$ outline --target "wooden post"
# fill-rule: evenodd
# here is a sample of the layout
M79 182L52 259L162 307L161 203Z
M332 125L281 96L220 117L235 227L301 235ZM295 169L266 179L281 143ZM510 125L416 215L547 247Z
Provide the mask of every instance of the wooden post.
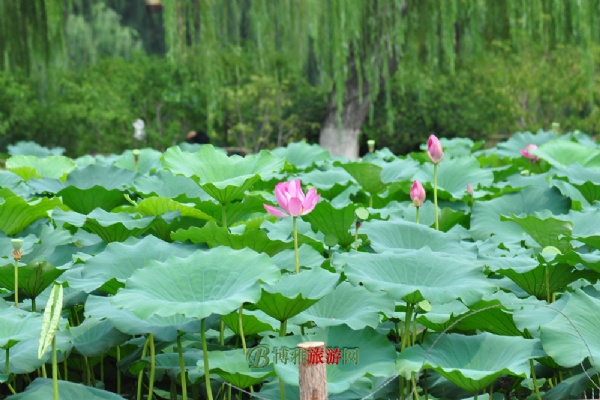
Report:
M324 342L305 342L298 344L298 348L302 349L305 355L299 364L299 378L300 400L328 400L327 388L326 365L326 351Z

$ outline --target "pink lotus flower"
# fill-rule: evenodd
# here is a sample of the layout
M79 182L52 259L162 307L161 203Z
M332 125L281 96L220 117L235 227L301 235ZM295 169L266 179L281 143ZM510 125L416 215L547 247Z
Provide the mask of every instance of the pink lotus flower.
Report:
M419 181L415 180L411 188L410 192L410 196L415 206L418 207L422 206L424 202L426 197L426 193L422 185Z
M539 161L539 157L538 157L528 151L538 149L538 146L534 144L528 144L525 148L525 149L520 150L521 154L525 157L529 159L531 164L536 163L534 162Z
M302 190L300 180L296 180L289 182L281 182L276 185L275 190L275 195L278 203L281 209L265 204L264 207L271 215L278 217L284 217L291 216L295 217L308 214L314 209L320 197L320 195L316 193L316 189L310 189L305 196Z
M428 155L431 161L435 164L439 164L442 160L444 155L443 151L442 146L438 138L434 135L430 135L428 142Z
M473 187L472 187L470 183L468 183L467 186L467 194L471 197L473 197L474 193Z

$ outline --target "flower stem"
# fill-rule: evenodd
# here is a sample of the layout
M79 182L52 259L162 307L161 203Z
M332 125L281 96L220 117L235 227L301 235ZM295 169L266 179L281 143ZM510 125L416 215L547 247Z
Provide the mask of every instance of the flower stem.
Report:
M15 281L14 285L15 291L14 289L15 307L19 308L18 307L19 305L18 290L18 267L19 261L15 259L14 276L14 281Z
M547 301L549 305L552 301L552 298L550 290L550 284L549 271L549 267L550 266L546 265L545 275L546 287Z
M116 376L117 382L117 394L121 395L121 371L119 367L118 366L119 361L120 363L121 358L120 345L116 345L116 358L117 366L116 370L117 378ZM66 362L66 357L65 359L65 364Z
M530 359L529 361L530 363L531 373L533 384L537 399L540 400L541 400L541 397L539 389L537 384L537 380L535 371L534 366L533 359Z
M179 360L180 371L182 390L182 399L187 400L187 382L185 366L183 355L183 351L181 339L181 332L178 332L177 340L177 344Z
M406 347L411 345L411 326L410 324L413 310L413 306L414 307L412 303L408 303L406 308L405 325L403 333L401 346L401 350L404 350Z
M296 272L298 275L300 271L299 256L298 245L297 224L297 218L295 215L293 218L293 235L294 241L295 261L295 266Z
M143 374L144 370L142 368L138 374L137 391L137 395L136 399L138 400L142 400L142 393L141 395L142 386ZM146 340L143 347L141 357L143 360L146 356L148 348L148 340ZM86 360L88 359L84 357L85 361ZM86 364L87 366L87 361ZM89 387L89 382L88 385Z
M238 320L238 326L240 338L241 338L244 355L248 354L247 353L246 343L243 328L243 305L239 307Z
M433 171L434 177L434 205L435 225L435 230L439 230L438 206L437 193L437 176L438 164L434 164L434 173Z
M210 374L209 363L207 346L205 328L205 319L201 319L201 339L203 352L203 356L204 370L206 386L207 396L208 400L213 400L212 387L211 389Z
M222 208L222 223L223 227L227 229L228 228L227 221L226 208L226 204L224 203L221 204Z
M419 224L420 220L420 207L416 207L416 223Z
M149 380L148 396L148 400L152 400L153 396L153 391L155 376L156 362L154 337L152 333L149 333L148 342L149 340L150 356L151 360Z
M284 337L286 336L287 326L287 320L284 320L280 322L280 326L279 335L280 337ZM283 379L279 378L280 396L280 400L285 400L285 392ZM294 219L295 221L295 216Z
M59 400L58 381L58 368L57 357L56 342L56 338L54 337L52 341L52 366L53 388L53 396L54 400Z

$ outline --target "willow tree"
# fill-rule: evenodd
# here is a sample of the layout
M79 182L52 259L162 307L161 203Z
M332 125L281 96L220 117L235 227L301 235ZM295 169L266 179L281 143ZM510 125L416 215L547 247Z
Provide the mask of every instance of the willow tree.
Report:
M599 38L597 24L600 0L563 1L554 0L251 0L210 1L206 0L164 0L164 16L168 53L173 60L188 62L196 67L201 80L206 85L210 118L218 118L222 100L219 89L223 85L235 83L252 73L268 74L276 77L303 76L330 91L327 113L321 129L320 143L334 154L355 158L358 153L358 135L377 97L383 94L390 122L395 111L391 101L390 79L396 72L408 76L419 69L428 68L451 74L468 57L485 57L500 41L516 52L534 42L549 51L562 44L574 45L582 50L583 66L591 77L594 63L588 46Z
M0 69L9 70L22 70L29 74L45 70L57 60L64 50L63 31L63 20L65 12L65 0L28 1L12 0L0 0Z

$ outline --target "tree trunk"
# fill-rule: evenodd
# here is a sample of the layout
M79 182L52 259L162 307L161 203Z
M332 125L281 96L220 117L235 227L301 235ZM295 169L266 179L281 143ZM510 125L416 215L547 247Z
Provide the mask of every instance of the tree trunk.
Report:
M369 86L365 79L363 79L363 88L362 99L359 93L358 76L353 62L352 65L350 76L346 83L343 99L343 109L339 116L340 120L338 124L338 112L336 104L336 95L335 90L331 93L329 101L328 110L320 135L320 145L324 148L329 151L332 156L341 156L351 159L356 159L359 155L359 137L361 127L369 111L370 102L369 99Z

